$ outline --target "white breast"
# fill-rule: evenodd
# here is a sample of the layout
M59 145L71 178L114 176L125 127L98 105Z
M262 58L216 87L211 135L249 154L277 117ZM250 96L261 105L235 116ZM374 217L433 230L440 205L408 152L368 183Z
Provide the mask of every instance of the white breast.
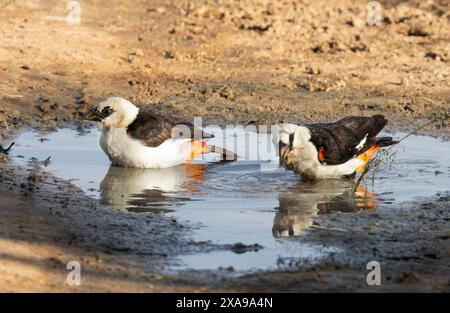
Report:
M291 151L293 154L290 158L294 171L305 177L314 179L329 178L339 178L346 175L350 175L354 173L357 167L361 165L361 161L356 158L354 158L342 164L336 165L328 165L320 163L317 157L318 152L314 145L310 142L306 142L301 148L296 148Z
M127 133L125 128L115 128L108 130L102 130L100 141L100 146L114 165L125 167L140 168L162 168L174 166L180 164L185 163L188 158L190 151L189 139L171 139L167 140L157 147L148 147L139 141L130 137Z

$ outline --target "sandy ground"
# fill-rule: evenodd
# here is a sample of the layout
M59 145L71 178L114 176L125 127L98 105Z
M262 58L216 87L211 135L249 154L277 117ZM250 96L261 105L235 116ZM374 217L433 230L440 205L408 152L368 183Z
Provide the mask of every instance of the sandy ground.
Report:
M189 117L201 115L215 119L227 119L231 121L326 120L349 114L369 114L380 112L403 119L423 117L439 108L447 107L450 100L449 86L450 54L448 41L450 36L448 1L382 1L382 24L370 27L366 25L367 15L365 1L285 1L274 4L268 1L111 1L107 9L102 1L81 1L81 25L69 26L64 19L68 12L64 1L17 1L0 9L1 46L0 119L3 127L34 121L45 121L50 127L60 122L77 120L78 115L98 100L113 95L123 96L141 104L159 104L161 110L174 111Z
M68 13L65 0L0 1L0 144L9 143L18 129L26 125L52 129L67 124L84 125L79 116L103 97L120 95L142 105L154 105L162 111L191 118L195 115L204 116L206 121L223 123L227 122L326 121L346 115L384 113L397 127L415 127L435 111L448 110L450 99L449 77L450 67L450 14L448 1L382 1L381 25L368 27L365 1L263 1L111 1L81 0L81 24L71 26L64 20ZM371 255L367 250L392 239L410 242L396 260L399 271L392 274L386 290L440 291L449 289L448 248L448 200L434 199L430 205L429 229L420 241L411 234L408 240L394 233L372 235L370 244L352 243L365 248L351 260L344 259L292 273L274 273L234 280L221 273L195 273L173 278L159 275L160 258L156 251L146 251L154 256L142 266L142 256L121 250L132 242L132 237L124 238L123 246L98 249L109 245L96 238L86 221L74 212L86 199L79 191L63 192L59 188L74 188L41 173L35 176L13 167L4 159L0 177L0 255L1 291L101 291L238 290L335 290L366 291L367 287L354 283L355 277L361 276L360 261ZM66 262L81 255L95 278L79 287L64 286ZM208 249L212 247L192 247L183 240L183 231L162 217L153 222L175 234L172 239L184 249ZM158 248L167 256L177 253L169 248L174 242L163 242ZM411 205L412 216L421 216L420 204ZM95 213L97 219L114 219L114 215ZM444 221L440 230L430 229L437 219ZM328 235L318 230L307 239ZM364 216L357 216L355 223L364 223ZM40 188L29 187L37 178ZM162 242L164 232L154 237ZM41 185L41 178L52 183ZM94 208L98 204L90 203L86 208ZM448 136L448 128L443 128L442 133ZM420 225L418 217L411 225ZM428 245L436 241L443 246ZM355 237L353 229L347 236Z

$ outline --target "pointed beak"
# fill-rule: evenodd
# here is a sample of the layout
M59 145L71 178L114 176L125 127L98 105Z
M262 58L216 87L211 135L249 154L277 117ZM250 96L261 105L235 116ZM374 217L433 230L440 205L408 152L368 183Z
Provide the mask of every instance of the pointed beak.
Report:
M104 117L101 112L96 109L90 109L85 115L84 113L83 119L91 121L101 122L104 118Z
M290 151L289 147L290 146L282 142L279 142L279 153L280 161L285 158L286 154Z

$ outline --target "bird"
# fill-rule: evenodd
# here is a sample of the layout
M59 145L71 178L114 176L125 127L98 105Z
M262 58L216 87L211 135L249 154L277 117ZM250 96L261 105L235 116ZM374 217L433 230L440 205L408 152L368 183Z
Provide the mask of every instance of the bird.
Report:
M110 97L98 103L96 107L90 110L84 115L84 119L99 122L101 130L100 146L113 165L122 167L135 168L165 168L190 162L198 155L209 153L221 153L223 161L233 161L237 159L237 155L226 149L206 143L205 139L214 137L210 134L206 133L189 123L172 116L165 116L148 107L144 108L139 108L131 102L121 97Z
M362 172L371 158L380 148L389 146L399 143L390 137L376 137L389 121L382 115L378 114L370 117L360 116L350 116L331 123L317 123L304 126L288 123L278 125L278 131L273 134L273 143L278 149L279 161L282 166L306 179L322 179L353 178L357 172Z

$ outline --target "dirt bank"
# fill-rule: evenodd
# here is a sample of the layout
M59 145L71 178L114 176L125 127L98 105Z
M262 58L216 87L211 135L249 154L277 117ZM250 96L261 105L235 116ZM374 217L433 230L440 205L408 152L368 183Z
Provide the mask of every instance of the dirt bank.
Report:
M450 18L447 1L382 1L382 20L380 25L368 27L366 4L359 1L286 1L274 4L269 1L246 1L242 3L229 1L196 1L112 1L106 10L100 1L82 1L81 6L81 25L69 26L64 19L68 13L64 1L51 0L31 1L16 1L0 9L1 46L0 119L2 128L37 122L52 128L55 124L77 120L80 113L100 99L113 95L120 95L141 104L158 104L162 111L176 111L189 118L194 115L204 115L214 119L234 121L326 120L349 114L385 113L393 119L412 121L449 104Z
M2 165L0 169L0 251L0 271L4 278L0 286L0 291L131 291L202 291L201 287L184 287L168 281L166 276L161 274L165 266L171 262L176 254L202 252L227 247L216 247L208 243L199 244L189 240L189 224L181 225L175 220L159 214L130 214L103 206L95 200L85 196L83 192L69 182L63 181L36 167L25 169L14 166ZM66 267L69 261L78 261L82 266L82 281L80 286L67 286L66 279L69 272Z

